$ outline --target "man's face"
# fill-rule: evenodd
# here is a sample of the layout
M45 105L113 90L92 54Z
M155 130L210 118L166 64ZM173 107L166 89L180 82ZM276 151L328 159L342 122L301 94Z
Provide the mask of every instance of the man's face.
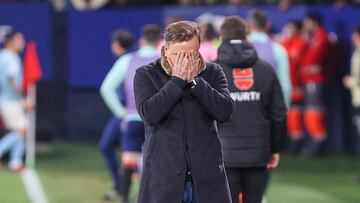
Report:
M360 34L356 32L353 32L352 37L352 41L356 49L360 50Z
M314 32L316 25L314 21L308 18L306 18L304 22L304 30L308 32L312 32L310 33Z
M19 53L23 51L25 47L25 42L24 35L20 33L16 33L8 43L7 47L8 46L11 47L12 51L13 49L14 51Z
M292 38L293 37L297 34L297 30L296 26L292 23L288 23L285 27L284 30L286 37Z
M170 60L171 64L174 64L177 54L179 54L181 51L189 53L193 51L194 51L197 53L198 53L200 46L198 38L195 36L190 40L188 41L175 43L171 44L167 44L165 47L165 55L168 60Z
M121 55L125 52L125 49L121 47L118 43L119 42L113 41L111 45L111 49L113 54L117 57Z
M23 34L19 33L17 33L13 38L10 43L12 43L12 47L14 47L15 51L20 52L22 52L25 46L25 40Z

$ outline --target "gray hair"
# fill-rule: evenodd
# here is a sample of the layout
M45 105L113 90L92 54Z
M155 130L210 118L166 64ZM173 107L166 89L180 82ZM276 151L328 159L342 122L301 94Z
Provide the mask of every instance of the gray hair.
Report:
M200 31L198 24L194 22L190 21L177 21L179 22L172 23L167 26L165 30L164 37L166 44L176 43L181 42L185 42L191 40L195 35L199 41L200 44L201 40Z

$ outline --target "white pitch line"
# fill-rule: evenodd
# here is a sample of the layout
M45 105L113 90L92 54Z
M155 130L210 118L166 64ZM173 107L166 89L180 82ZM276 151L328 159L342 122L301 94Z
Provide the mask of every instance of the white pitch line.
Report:
M32 203L49 203L40 181L39 177L36 171L31 169L26 169L26 170L20 173L23 184L30 199Z

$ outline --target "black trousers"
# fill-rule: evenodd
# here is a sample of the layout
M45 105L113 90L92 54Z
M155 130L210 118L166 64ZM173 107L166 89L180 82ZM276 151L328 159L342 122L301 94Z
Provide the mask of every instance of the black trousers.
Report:
M226 171L230 188L231 196L233 203L239 203L239 194L242 193L243 203L261 203L263 195L265 191L269 175L268 171L265 167L259 168L246 168L226 167Z

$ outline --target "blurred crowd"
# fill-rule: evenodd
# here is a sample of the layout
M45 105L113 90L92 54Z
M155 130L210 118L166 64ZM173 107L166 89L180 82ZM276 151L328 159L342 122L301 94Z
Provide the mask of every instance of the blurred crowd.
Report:
M331 35L323 26L323 18L319 13L310 12L301 20L288 21L279 33L274 33L271 27L271 23L266 13L260 10L253 10L248 16L245 24L247 24L246 39L229 40L223 37L223 32L217 21L213 16L205 15L198 17L197 21L200 29L201 43L199 51L204 60L219 62L224 58L224 46L228 43L237 43L250 42L252 49L256 49L257 55L275 70L282 90L282 95L288 108L287 121L288 140L285 150L291 155L318 156L326 153L326 142L328 138L328 130L325 123L327 110L324 104L325 102L324 91L327 84L333 80L332 73L337 63L335 55L336 38ZM353 97L353 124L360 129L360 115L359 111L360 101L360 87L359 83L360 63L359 57L360 43L360 26L353 30L352 40L355 49L352 59L351 74L344 77L343 82L345 87L350 89ZM127 200L128 190L118 188L128 188L131 180L128 176L136 171L125 163L130 160L122 158L125 162L120 167L114 168L112 174L117 174L117 170L124 170L132 173L125 173L121 178L123 186L119 186L119 178L114 179L115 187L105 194L104 199L112 199L120 194ZM113 92L114 99L117 85L112 85L111 92L106 86L110 85L110 80L122 75L115 71L120 68L115 64L106 77L101 87L102 96L111 110L111 99L107 99L105 93ZM233 101L248 102L256 100L256 94L249 94L243 89L242 94L231 94ZM150 58L154 57L156 49L158 56L165 54L164 39L158 44L152 42ZM249 53L245 51L241 52L231 48L229 52L235 55L235 62L231 60L226 65L236 66L237 59ZM245 87L254 80L244 81L240 84L229 80L229 87L234 83L238 90ZM174 22L181 21L181 17L172 16L165 19L165 27ZM108 133L104 131L101 142L111 143ZM105 158L107 149L113 149L110 144L101 148ZM242 70L239 74L246 79L250 77L246 71ZM140 43L139 54L147 49L144 44ZM122 108L113 108L112 113L118 118L116 110ZM136 161L140 153L135 158L131 166L136 165ZM158 26L156 34L158 40L160 32ZM121 78L113 84L120 84ZM252 65L249 65L246 69L251 69ZM127 154L124 149L122 156ZM119 64L124 59L120 57ZM113 40L117 43L122 40ZM230 24L229 27L236 26Z
M328 32L323 26L323 18L319 13L313 12L308 13L303 20L292 20L286 23L280 32L274 32L270 25L272 25L265 12L258 10L253 10L247 19L248 27L248 35L247 40L252 43L257 50L259 56L272 65L277 73L289 111L287 124L289 136L289 140L287 150L289 153L309 155L317 155L326 151L325 147L325 143L328 138L328 130L326 127L326 118L327 110L324 104L325 102L324 94L327 84L331 83L334 79L334 73L339 62L334 56L336 55L337 38L334 33ZM214 16L203 15L198 17L197 21L200 27L202 42L200 49L202 56L209 61L216 61L218 57L218 49L221 44L219 33L218 19L214 19ZM357 111L357 85L356 80L357 67L356 63L358 54L360 34L359 27L353 29L353 35L345 37L352 40L355 49L351 66L351 74L355 74L355 76L346 76L343 83L345 87L350 89L353 97L353 123L356 127L360 124ZM182 19L179 17L173 16L166 19L165 25ZM159 50L164 43L160 43L158 50Z
M191 6L199 6L222 5L231 5L235 6L242 5L262 5L266 4L271 5L276 5L282 9L288 9L291 5L302 4L332 4L335 8L340 8L348 4L356 5L360 4L360 0L154 0L150 1L142 0L50 0L50 1L54 6L56 8L69 8L73 7L78 10L97 9L107 7L105 8L114 7L119 7L139 5L149 6L154 5L168 5ZM5 0L0 0L0 3L34 3L49 2L49 0Z
M247 40L253 44L258 53L259 57L271 64L274 68L276 72L282 87L284 97L289 110L287 123L290 142L289 140L288 151L292 153L300 153L308 155L312 155L320 153L323 147L324 142L327 138L327 131L325 123L325 111L323 99L324 86L331 79L329 75L335 65L335 61L327 60L333 56L334 52L333 48L336 42L322 26L323 22L321 15L317 13L309 13L303 21L291 21L286 24L280 33L271 33L271 23L265 13L255 9L248 17L248 35ZM200 18L200 27L202 31L202 36L203 42L200 49L204 58L211 61L217 58L217 49L219 44L216 29L210 21L201 22Z

